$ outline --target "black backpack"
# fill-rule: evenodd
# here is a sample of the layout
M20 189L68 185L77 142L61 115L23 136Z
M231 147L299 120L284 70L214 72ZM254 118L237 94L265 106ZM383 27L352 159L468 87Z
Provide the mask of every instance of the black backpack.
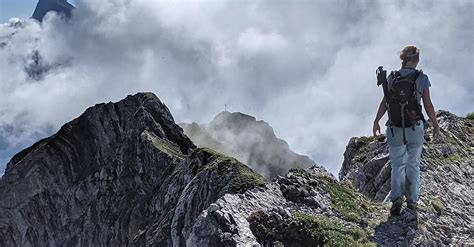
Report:
M387 71L383 71L383 68L379 67L383 72L381 76L377 70L378 85L382 84L383 86L386 101L386 105L392 134L393 137L393 126L403 128L403 136L404 142L406 145L405 129L410 127L415 131L415 124L419 124L419 120L426 122L422 113L422 108L420 104L418 104L417 97L418 89L417 91L416 82L417 78L423 73L422 70L418 70L413 74L411 73L405 76L402 76L399 71L391 71L392 80L390 84L388 83L386 79L381 79L382 75L384 78Z

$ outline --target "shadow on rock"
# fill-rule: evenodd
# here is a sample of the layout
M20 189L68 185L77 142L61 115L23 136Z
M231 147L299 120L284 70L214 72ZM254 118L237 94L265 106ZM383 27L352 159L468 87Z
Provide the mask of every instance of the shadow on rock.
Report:
M375 227L375 238L378 246L411 246L417 234L418 228L418 216L417 212L406 208L402 211L400 216L389 216L386 221L381 223Z

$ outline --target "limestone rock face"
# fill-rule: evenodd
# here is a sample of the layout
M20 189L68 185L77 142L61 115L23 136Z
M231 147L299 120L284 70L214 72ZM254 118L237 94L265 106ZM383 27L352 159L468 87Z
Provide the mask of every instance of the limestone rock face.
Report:
M384 138L352 138L344 155L345 159L339 181L322 167L315 164L308 169L292 168L284 175L278 175L271 181L265 181L263 177L236 159L207 148L197 148L175 122L167 107L153 93L139 93L115 103L99 104L88 109L79 117L66 124L54 135L39 142L15 155L8 164L0 183L0 246L263 246L355 246L366 245L401 246L472 245L473 200L472 195L472 140L474 124L472 120L457 117L447 112L438 112L438 118L446 141L427 141L423 153L421 198L418 212L404 208L400 217L388 217L390 204L383 200L389 191L390 163Z
M293 169L284 176L279 176L271 182L262 187L255 188L239 195L226 194L201 213L194 223L187 242L188 246L216 246L223 241L224 246L260 246L284 244L286 246L314 246L328 244L360 244L369 243L370 230L365 219L369 212L369 205L367 199L353 191L348 185L338 183L334 177L316 167L312 167L306 170L302 169Z
M431 127L425 130L425 143L423 147L421 166L420 206L418 212L419 226L410 226L411 231L406 229L407 225L396 221L393 225L386 224L380 227L379 232L380 241L401 241L394 238L403 236L408 230L411 234L409 237L427 245L452 244L456 245L472 243L472 235L474 214L473 177L473 151L474 121L466 118L462 118L446 111L437 111L437 117L441 130L441 139L431 140L432 133ZM344 162L338 177L343 181L350 181L357 190L375 201L384 201L390 192L390 181L391 169L386 140L383 136L378 138L370 138L364 137L351 139L344 154Z
M38 142L13 157L0 181L0 246L63 246L138 245L179 246L185 241L183 235L198 215L213 202L226 193L240 193L263 183L263 178L236 160L207 149L198 149L184 134L181 128L175 123L167 107L152 93L140 93L115 103L99 104L86 110L80 117L66 124L54 135Z
M307 156L297 154L291 150L286 142L276 136L271 126L267 123L263 121L257 121L254 117L238 112L231 113L226 111L218 114L210 123L199 125L196 123L189 124L185 123L179 123L185 132L198 147L208 147L228 155L236 158L249 166L256 171L268 178L274 178L279 175L284 175L292 168L308 168L317 164Z
M365 218L368 213L368 201L362 196L357 194L347 185L339 184L332 175L320 166L313 166L309 170L293 169L284 176L279 176L272 182L265 182L263 177L235 159L216 152L208 148L197 148L184 134L182 129L175 123L167 107L152 93L140 93L115 103L99 104L86 110L80 117L64 125L55 135L40 141L14 156L0 182L0 246L129 246L243 246L282 242L287 243L297 239L314 237L308 240L310 245L321 244L333 233L352 243L363 243L370 242ZM260 227L275 224L276 228L263 231ZM300 224L307 225L307 232L299 233Z

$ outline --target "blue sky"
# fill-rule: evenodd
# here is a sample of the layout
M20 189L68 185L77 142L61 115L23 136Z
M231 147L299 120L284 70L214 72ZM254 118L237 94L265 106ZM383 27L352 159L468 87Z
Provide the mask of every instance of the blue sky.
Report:
M9 18L16 17L18 17L27 18L31 16L38 1L36 0L0 0L0 22L2 23L6 22Z
M17 17L26 18L31 17L32 14L35 8L38 1L39 0L0 0L0 23L5 23L9 19L13 17ZM74 1L69 1L70 3L74 3Z

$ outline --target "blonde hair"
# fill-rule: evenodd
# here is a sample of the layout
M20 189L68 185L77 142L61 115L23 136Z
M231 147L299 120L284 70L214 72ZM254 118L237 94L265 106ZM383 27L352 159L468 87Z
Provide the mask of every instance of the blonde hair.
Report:
M407 45L399 52L400 54L400 58L402 61L402 68L405 67L407 62L410 61L419 61L419 57L420 49L413 45Z

